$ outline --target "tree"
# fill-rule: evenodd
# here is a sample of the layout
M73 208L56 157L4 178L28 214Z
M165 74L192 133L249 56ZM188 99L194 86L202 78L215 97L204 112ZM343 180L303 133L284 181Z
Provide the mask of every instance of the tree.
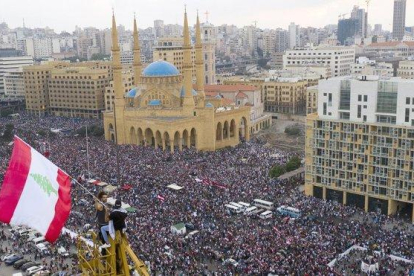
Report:
M301 165L301 161L299 157L297 156L293 156L286 165L286 171L288 172L298 169Z
M91 60L107 60L111 57L109 55L105 55L100 53L95 53L97 54L93 54L91 57Z
M285 129L285 133L288 135L292 136L296 136L300 135L301 132L299 128L294 126L289 126L291 127L286 127Z
M272 178L276 178L282 175L286 172L285 166L281 165L277 165L273 167L272 167L270 171L269 172L269 176Z

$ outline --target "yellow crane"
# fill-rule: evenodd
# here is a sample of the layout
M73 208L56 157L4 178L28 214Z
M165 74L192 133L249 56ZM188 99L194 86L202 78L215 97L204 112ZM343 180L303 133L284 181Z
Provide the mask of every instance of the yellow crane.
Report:
M77 242L79 266L82 272L82 275L95 276L131 276L134 270L141 276L148 276L150 275L144 262L138 258L132 250L130 246L126 235L116 230L115 240L109 238L111 246L100 252L99 245L96 234L92 232L92 246L79 237ZM134 265L130 265L131 262Z

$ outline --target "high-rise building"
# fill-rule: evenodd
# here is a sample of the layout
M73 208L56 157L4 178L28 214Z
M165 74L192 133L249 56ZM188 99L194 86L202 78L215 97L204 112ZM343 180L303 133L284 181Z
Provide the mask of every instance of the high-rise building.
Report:
M412 92L414 88L414 81L398 79L383 80L375 76L363 76L358 78L344 77L320 81L318 87L318 113L307 115L305 162L306 173L305 182L305 194L319 198L336 201L345 205L360 207L366 211L377 212L387 215L398 213L403 210L409 210L410 216L414 222L413 202L414 171L414 97Z
M358 20L350 18L351 19L342 19L338 21L338 40L341 44L342 45L347 45L348 38L349 39L355 37L358 31Z
M287 31L280 28L279 28L277 29L276 30L276 42L275 40L276 45L276 49L275 49L277 53L283 53L289 46L288 33Z
M162 20L155 20L154 23L154 33L156 38L163 37L165 32L164 27L164 21Z
M319 46L321 47L310 47L302 48L294 50L287 50L283 58L283 68L288 70L289 66L304 65L323 65L331 67L331 73L333 77L340 76L345 76L350 74L351 64L353 64L355 59L355 50L350 47L337 47L333 46L325 47Z
M367 21L367 14L365 11L365 9L362 9L358 6L354 6L354 7L351 13L351 19L356 20L356 35L361 36L359 37L363 38L367 37L368 26Z
M289 25L288 29L289 35L289 48L291 49L295 49L293 48L301 46L300 43L300 27L293 22Z
M382 24L376 24L375 23L374 28L373 34L376 35L382 35L383 31L382 28Z
M393 38L398 40L400 41L403 39L405 31L405 27L406 9L406 0L394 0L394 4L393 25Z

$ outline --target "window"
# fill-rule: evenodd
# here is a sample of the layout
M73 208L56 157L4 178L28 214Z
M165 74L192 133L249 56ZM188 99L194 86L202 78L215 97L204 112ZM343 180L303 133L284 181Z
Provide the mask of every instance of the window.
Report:
M393 113L395 114L397 110L397 93L391 92L378 92L377 105L377 112L384 113Z
M362 95L358 95L358 101L362 101Z
M361 118L361 114L362 108L361 110L361 105L358 105L357 118Z
M368 96L366 95L364 95L364 102L367 102L368 98Z
M323 115L326 115L327 113L327 103L323 103Z
M363 122L366 122L367 120L367 116L365 115L363 115Z
M408 108L406 108L405 111L405 122L409 122L410 113L410 109Z
M409 105L410 103L410 98L408 97L406 97L406 104Z

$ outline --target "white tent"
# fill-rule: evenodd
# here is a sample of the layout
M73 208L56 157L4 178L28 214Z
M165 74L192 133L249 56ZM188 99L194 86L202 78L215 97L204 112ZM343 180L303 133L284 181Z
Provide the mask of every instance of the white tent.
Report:
M166 187L174 190L180 190L184 188L174 183L169 185Z

